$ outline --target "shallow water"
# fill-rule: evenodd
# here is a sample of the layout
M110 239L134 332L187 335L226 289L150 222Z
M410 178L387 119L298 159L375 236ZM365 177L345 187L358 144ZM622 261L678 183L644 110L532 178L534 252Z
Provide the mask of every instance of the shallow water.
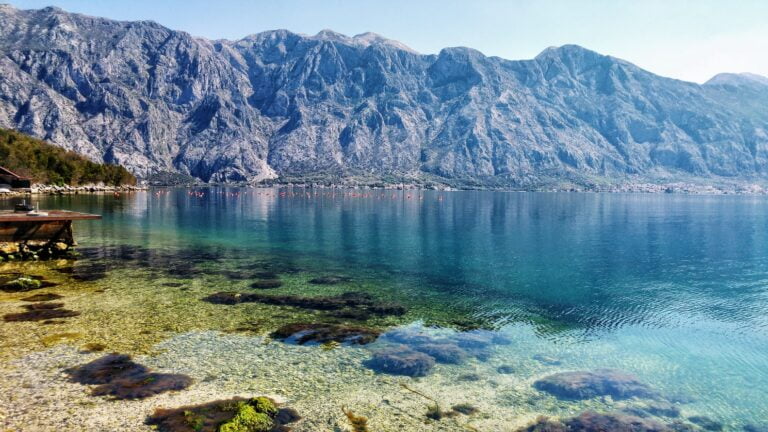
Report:
M82 256L76 261L0 264L0 272L23 271L60 284L31 293L61 293L65 307L81 314L51 325L34 322L1 322L0 426L14 430L56 430L65 424L72 430L149 430L142 422L156 407L172 407L238 395L268 394L297 408L305 416L293 430L350 430L341 406L367 416L372 430L514 430L541 414L565 418L589 409L607 413L657 403L643 398L623 400L601 397L584 400L561 400L533 388L533 381L555 372L615 368L634 374L682 412L680 419L703 414L734 430L768 423L768 202L764 197L474 192L446 192L223 188L198 190L162 189L122 196L69 196L41 198L41 208L60 208L104 214L104 220L75 225ZM67 382L60 370L101 356L81 350L87 343L132 355L158 370L190 375L197 382L189 389L139 401L111 402L89 395L84 387ZM372 353L396 343L392 334L411 333L452 344L464 334L502 336L510 343L496 343L456 364L437 364L426 376L415 378L377 373L365 366ZM218 291L329 298L350 291L368 293L377 301L406 306L405 315L341 316L333 311L258 303L214 304L201 300ZM373 328L385 335L366 346L300 345L272 340L268 335L282 325L300 322L344 324ZM404 388L401 383L422 392L446 408L459 403L473 403L480 413L434 421L423 415L432 402ZM19 313L28 293L0 293L0 314ZM273 273L283 286L262 290L251 288L257 273ZM350 278L331 285L311 284L311 279L330 275Z

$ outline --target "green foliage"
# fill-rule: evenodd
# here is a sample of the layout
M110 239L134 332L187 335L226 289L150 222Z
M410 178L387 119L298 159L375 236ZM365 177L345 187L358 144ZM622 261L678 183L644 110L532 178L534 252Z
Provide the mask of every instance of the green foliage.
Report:
M0 128L0 164L22 176L31 177L35 183L78 186L79 185L101 183L117 186L117 185L136 184L136 179L123 167L116 165L94 163L75 153L46 143L15 131Z

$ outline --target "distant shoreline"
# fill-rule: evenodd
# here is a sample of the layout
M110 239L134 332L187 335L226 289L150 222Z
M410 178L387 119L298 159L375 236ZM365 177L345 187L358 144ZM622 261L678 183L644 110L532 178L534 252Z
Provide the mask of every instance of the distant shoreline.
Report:
M768 188L756 184L746 185L731 185L725 186L705 185L681 183L655 184L647 183L608 185L604 187L587 187L583 186L539 188L471 187L450 187L441 185L429 186L417 184L387 184L381 185L347 184L280 183L260 184L234 183L163 184L109 186L101 185L68 186L36 185L29 189L0 193L0 197L11 197L45 195L112 194L129 193L164 188L214 188L221 187L263 189L273 188L328 189L401 190L431 190L445 192L460 191L519 192L566 193L616 193L661 194L710 195L750 195L755 196L768 195Z

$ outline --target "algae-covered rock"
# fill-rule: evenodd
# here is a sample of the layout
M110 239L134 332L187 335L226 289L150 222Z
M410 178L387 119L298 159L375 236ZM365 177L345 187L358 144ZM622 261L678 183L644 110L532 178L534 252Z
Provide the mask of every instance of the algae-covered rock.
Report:
M116 399L142 399L161 393L186 389L193 383L192 379L186 375L154 373L144 366L133 362L130 356L118 354L110 354L83 365L65 370L71 381L83 384L99 384L91 391L94 396L110 396Z
M11 292L17 292L28 291L41 288L43 283L40 280L24 276L4 283L0 288L4 291Z
M142 399L166 392L183 390L187 388L192 384L193 380L189 376L178 374L148 373L140 373L142 374L124 376L98 386L91 391L94 396L110 396L116 399L124 400L137 399Z
M264 396L261 396L250 399L248 403L255 408L257 412L267 414L272 417L276 416L279 411L274 401Z
M243 402L238 404L238 407L234 417L220 426L218 432L267 432L271 430L273 426L273 420L265 413L257 411L255 407L249 404Z
M533 386L538 390L547 392L559 398L566 399L587 399L599 396L610 396L616 399L625 399L633 397L655 397L656 393L649 387L630 374L611 369L599 369L594 371L584 371L564 372L553 374L536 381Z
M185 406L169 409L159 408L147 420L147 424L152 425L162 432L244 432L283 431L291 430L286 425L302 419L294 409L280 406L267 397L256 397L248 399L238 397L226 400L219 400L199 405Z

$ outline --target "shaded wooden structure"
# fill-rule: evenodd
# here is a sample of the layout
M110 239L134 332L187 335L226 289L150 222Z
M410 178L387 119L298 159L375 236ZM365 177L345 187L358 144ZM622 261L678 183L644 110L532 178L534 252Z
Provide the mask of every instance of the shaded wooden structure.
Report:
M23 177L6 168L0 166L0 184L5 184L10 186L15 189L22 188L31 188L31 178Z
M70 245L75 244L72 229L72 222L78 220L96 220L101 219L100 215L82 213L67 211L46 211L47 215L35 216L22 212L0 211L0 242L13 243L26 243L31 241L42 242L51 245L60 242Z

